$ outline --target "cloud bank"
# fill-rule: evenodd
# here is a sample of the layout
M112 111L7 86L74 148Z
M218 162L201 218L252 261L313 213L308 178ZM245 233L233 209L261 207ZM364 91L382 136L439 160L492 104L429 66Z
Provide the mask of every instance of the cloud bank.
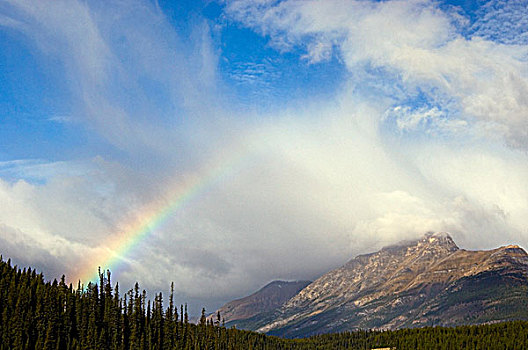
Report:
M140 1L118 2L57 1L51 4L22 1L5 2L0 8L0 28L24 42L39 62L59 61L55 75L64 77L74 117L67 119L100 138L90 157L64 160L13 159L0 164L0 240L3 254L20 263L36 266L52 278L64 273L74 276L80 265L93 264L94 269L105 261L87 261L105 249L104 241L124 230L151 206L160 207L172 200L169 190L193 177L208 183L207 190L189 200L125 255L113 275L128 288L136 280L151 290L166 289L174 279L179 299L211 308L226 300L243 295L274 279L312 279L358 254L431 231L449 231L463 248L480 249L514 242L528 248L525 219L528 214L528 64L528 50L522 26L502 30L500 23L517 16L522 9L503 3L481 6L473 20L461 9L429 1L236 1L222 3L222 21L193 18L187 29L177 28L156 4ZM283 53L297 56L298 65L327 65L334 58L347 69L339 89L332 98L309 97L281 111L254 113L238 103L224 76L240 76L235 72L221 72L218 63L223 58L221 32L227 22L248 28L267 38L269 46ZM251 73L251 85L269 68L248 63L242 69ZM209 179L217 166L229 168L225 175Z

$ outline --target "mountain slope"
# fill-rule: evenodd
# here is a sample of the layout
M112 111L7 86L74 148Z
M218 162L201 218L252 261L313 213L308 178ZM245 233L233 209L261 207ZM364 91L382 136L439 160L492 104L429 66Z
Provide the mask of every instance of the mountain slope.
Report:
M517 246L508 246L486 251L468 251L459 249L447 233L426 234L420 240L381 249L377 252L356 257L343 266L324 275L299 292L272 315L268 315L259 322L255 322L259 331L271 334L292 337L363 328L395 328L431 325L443 325L447 326L515 319L528 319L528 256L525 251Z
M287 301L294 296L301 290L312 282L310 281L273 281L254 293L246 297L232 301L227 303L218 310L226 322L226 326L235 326L238 328L251 328L252 319L258 316L257 319L263 319L263 315L274 311L283 305ZM216 317L216 313L209 317Z

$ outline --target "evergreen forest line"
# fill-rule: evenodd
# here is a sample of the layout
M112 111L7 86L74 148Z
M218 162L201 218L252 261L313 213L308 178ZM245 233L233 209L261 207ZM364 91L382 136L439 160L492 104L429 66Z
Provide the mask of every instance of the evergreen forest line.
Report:
M341 333L320 335L302 339L286 339L238 329L224 327L219 314L213 322L206 319L204 309L198 325L189 322L186 306L174 306L173 293L169 296L168 305L164 306L162 293L157 294L152 301L147 299L145 291L141 291L137 282L134 288L121 295L118 284L111 286L110 272L99 273L99 283L89 283L87 287L67 285L63 276L61 280L46 281L43 276L30 268L21 269L0 257L0 350L15 349L58 349L159 350L173 349L192 350L285 349L297 350L336 349L366 349L388 347L401 349L528 349L528 322L516 321L485 325L463 326L454 328L434 327L388 331L361 330Z

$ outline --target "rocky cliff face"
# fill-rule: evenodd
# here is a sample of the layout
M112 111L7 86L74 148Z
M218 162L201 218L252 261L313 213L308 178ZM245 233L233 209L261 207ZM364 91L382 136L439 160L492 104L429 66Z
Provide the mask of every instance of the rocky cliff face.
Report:
M426 234L422 239L384 248L377 252L356 257L338 269L329 272L307 286L286 302L277 311L263 315L254 314L250 328L271 334L293 337L363 328L395 328L434 325L452 325L491 322L512 319L528 319L528 256L525 251L517 246L508 246L486 251L468 251L459 249L447 233Z

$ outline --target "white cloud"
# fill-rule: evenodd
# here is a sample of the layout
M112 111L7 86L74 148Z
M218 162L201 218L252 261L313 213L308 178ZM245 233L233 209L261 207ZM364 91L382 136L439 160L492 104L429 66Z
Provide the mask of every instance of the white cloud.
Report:
M311 64L329 60L331 57L333 48L331 44L325 40L321 41L315 41L309 44L307 48L307 54L302 56L301 58L307 59Z
M511 147L527 148L528 117L527 91L528 83L528 69L526 63L528 46L509 46L477 37L466 39L457 33L459 20L450 13L441 11L436 2L424 1L388 1L384 2L348 1L298 1L266 2L255 5L250 1L241 0L228 2L228 11L233 18L269 36L272 43L288 43L281 46L285 50L296 46L306 47L306 56L318 62L321 53L313 47L336 47L348 68L355 76L354 84L359 89L371 83L372 75L363 78L357 73L369 67L381 69L386 84L403 84L407 94L413 94L418 89L426 94L429 99L443 103L455 114L469 122L476 120L488 123L490 128L495 128ZM388 91L377 89L377 93ZM391 95L397 99L401 95Z
M5 161L0 163L0 176L5 179L13 181L20 179L24 179L33 182L39 182L41 183L56 176L67 174L72 175L79 175L85 173L87 170L81 162L68 162L68 163L59 161L55 162L50 162L39 159L25 159L23 160Z
M477 35L487 39L494 40L508 44L528 44L528 18L525 13L528 7L528 2L525 0L509 1L505 0L492 0L484 2L477 12L477 20L473 23L471 27L473 35Z
M461 150L456 144L433 145L419 141L407 146L386 141L373 125L372 114L382 118L387 106L368 101L349 100L347 93L330 106L310 107L280 115L271 123L261 123L258 129L245 129L240 141L227 148L219 148L216 153L221 166L235 152L244 155L238 166L169 217L166 221L125 256L125 260L114 269L114 277L119 279L124 289L137 279L150 290L167 288L169 280L175 280L179 300L200 300L208 306L242 295L275 278L312 278L346 261L354 255L374 250L402 239L413 238L427 231L450 231L463 248L490 248L500 244L515 243L528 247L528 235L522 223L528 209L525 181L528 172L526 156L502 148L498 154L474 144L465 145ZM0 209L1 237L8 242L17 231L16 247L24 247L34 258L25 257L23 252L8 245L4 253L19 261L51 267L47 270L68 272L78 263L104 249L105 238L119 233L151 206L170 202L170 188L192 174L183 172L145 175L136 169L98 158L84 164L85 173L53 172L43 184L1 182L0 201L7 204ZM203 164L203 170L197 172L198 178L206 177L212 167Z
M518 243L528 248L528 234L522 222L528 213L528 155L498 143L491 135L519 148L526 147L526 47L460 37L453 19L430 1L356 2L352 1L259 1L228 2L227 11L233 18L269 37L275 48L286 51L301 45L300 63L324 63L335 53L349 69L350 79L334 97L324 101L307 98L303 106L270 115L249 115L223 96L217 73L218 55L206 23L198 23L188 44L152 4L139 2L101 2L56 2L45 5L14 1L2 7L1 25L23 32L45 52L64 61L64 73L79 104L74 116L124 151L122 155L59 162L25 161L0 163L0 238L4 252L23 263L40 265L51 273L72 271L82 259L102 253L107 237L117 235L154 208L161 208L175 198L171 191L195 179L216 179L127 254L114 273L126 289L136 279L151 290L166 288L174 279L179 297L213 304L240 296L275 278L310 279L358 254L430 231L451 231L463 248L489 248L499 244ZM264 85L275 68L265 65L239 65L232 74ZM230 170L218 178L213 176L218 168ZM382 129L389 121L395 129Z
M215 98L217 53L213 49L207 22L194 25L192 37L188 41L175 31L166 17L156 6L147 2L136 0L125 2L92 1L88 3L80 1L57 1L50 4L30 1L9 1L2 6L2 25L23 34L32 47L37 46L41 51L34 54L42 61L53 60L61 63L61 70L53 73L58 76L67 76L65 86L69 87L77 121L100 134L111 144L127 152L149 152L159 154L170 148L180 146L183 136L167 126L177 124L182 126L198 122L208 113L213 114L221 108L220 101Z

